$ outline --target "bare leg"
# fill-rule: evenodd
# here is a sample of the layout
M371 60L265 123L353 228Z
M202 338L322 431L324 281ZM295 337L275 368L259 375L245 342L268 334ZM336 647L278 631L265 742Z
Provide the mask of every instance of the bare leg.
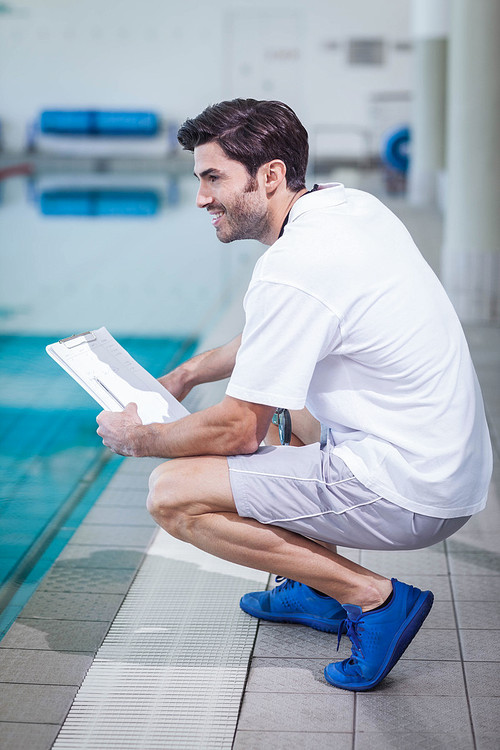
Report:
M372 609L385 601L392 591L392 585L389 580L356 564L311 540L279 527L264 525L250 518L242 518L237 514L230 485L228 464L225 457L212 456L175 459L160 465L151 475L148 508L158 524L174 536L218 557L253 568L270 571L304 583L344 603L358 604L365 610Z

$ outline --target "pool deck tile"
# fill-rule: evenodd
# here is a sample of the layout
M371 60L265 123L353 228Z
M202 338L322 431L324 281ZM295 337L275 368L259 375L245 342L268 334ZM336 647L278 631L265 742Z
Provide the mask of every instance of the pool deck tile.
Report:
M157 528L152 526L114 525L111 530L109 523L105 525L82 524L72 537L70 546L87 545L100 546L107 549L118 548L128 545L136 545L146 548L153 538Z
M79 686L81 682L81 677L91 665L94 655L93 651L87 653L46 651L28 649L0 648L0 673L2 683L36 684L41 685Z
M239 730L233 745L233 750L263 750L268 747L274 750L319 750L325 748L335 748L335 750L352 750L352 734L348 733L318 732L320 731L308 732L304 731L300 732L280 731L265 731L257 730Z
M56 738L60 728L59 724L15 722L8 722L2 721L0 724L0 734L2 745L6 750L39 750L50 750Z
M108 621L112 620L116 614L123 600L123 595L83 592L79 593L73 592L55 592L40 590L33 595L23 611L23 618L40 619Z
M68 567L63 564L55 564L42 582L38 590L43 591L72 593L115 594L127 594L136 572L136 568L107 568L85 567Z
M10 683L2 683L0 693L0 708L2 720L8 722L15 722L61 724L70 708L78 689L76 686L41 685Z
M61 651L96 652L103 640L112 621L63 620L45 619L29 619L21 616L14 623L0 643L0 649L37 649L60 652Z

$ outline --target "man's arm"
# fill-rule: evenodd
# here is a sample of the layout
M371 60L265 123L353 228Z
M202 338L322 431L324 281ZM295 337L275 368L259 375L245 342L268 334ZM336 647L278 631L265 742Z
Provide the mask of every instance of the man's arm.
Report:
M221 347L199 354L185 362L165 376L159 378L159 382L176 398L181 401L185 398L193 387L200 384L220 380L230 376L234 368L237 353L241 343L241 334L234 339Z
M267 433L274 411L274 407L244 401L226 396L220 403L171 423L143 425L134 404L129 404L123 412L118 413L102 411L97 417L98 433L103 438L103 443L116 453L132 456L151 456L169 458L203 455L232 455L255 452ZM231 375L241 341L241 334L227 344L194 357L160 379L161 383L179 400L185 397L195 385L222 379Z
M99 425L97 432L103 439L103 443L116 453L131 456L149 456L169 458L204 455L232 455L255 452L266 435L275 409L271 406L252 403L226 396L219 404L185 417L172 423L143 425L137 413L137 407L130 403L122 413L101 412L96 419Z

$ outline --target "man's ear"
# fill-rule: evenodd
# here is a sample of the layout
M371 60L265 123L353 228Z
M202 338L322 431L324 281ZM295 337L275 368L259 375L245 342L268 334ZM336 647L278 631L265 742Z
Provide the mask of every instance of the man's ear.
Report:
M284 185L286 188L286 165L282 160L276 159L267 163L261 167L264 176L266 192L270 194L274 193L279 186Z

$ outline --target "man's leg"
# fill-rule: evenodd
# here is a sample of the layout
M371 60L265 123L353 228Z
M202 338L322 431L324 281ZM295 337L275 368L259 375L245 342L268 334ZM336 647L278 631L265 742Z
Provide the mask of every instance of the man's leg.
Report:
M218 557L253 568L278 572L292 581L298 581L342 603L346 614L346 632L352 644L351 658L326 665L325 679L334 686L353 691L369 690L377 685L394 666L420 628L432 605L433 594L394 580L389 580L346 559L305 537L277 526L268 526L237 514L230 483L226 457L194 457L178 459L162 464L151 475L148 508L159 524L174 536Z
M158 524L174 536L218 557L253 568L268 570L307 585L341 602L347 602L360 606L363 611L378 607L390 596L392 589L391 581L350 561L309 539L279 527L264 525L252 519L240 517L237 513L231 489L226 458L213 456L175 459L159 466L151 475L148 508Z
M304 409L290 411L292 426L292 436L290 444L294 446L300 446L314 443L320 441L321 433L321 425L310 413L305 407ZM279 431L277 426L271 423L267 434L264 440L265 445L280 445Z
M303 409L290 411L292 426L292 433L290 445L295 446L300 446L312 444L320 441L321 437L321 425L319 421L315 419L307 409ZM264 440L266 446L277 446L281 445L278 427L271 422L268 432ZM336 545L325 543L327 542L317 541L318 544L334 552L338 551Z

